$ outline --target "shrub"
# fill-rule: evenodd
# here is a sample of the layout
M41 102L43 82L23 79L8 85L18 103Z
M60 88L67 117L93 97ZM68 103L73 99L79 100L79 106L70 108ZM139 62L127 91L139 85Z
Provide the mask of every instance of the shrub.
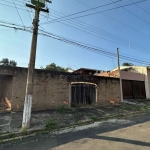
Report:
M52 119L50 119L46 122L45 129L46 131L50 131L56 127L57 127L57 123Z
M56 112L60 113L64 113L66 110L65 106L59 106L61 107L57 108Z

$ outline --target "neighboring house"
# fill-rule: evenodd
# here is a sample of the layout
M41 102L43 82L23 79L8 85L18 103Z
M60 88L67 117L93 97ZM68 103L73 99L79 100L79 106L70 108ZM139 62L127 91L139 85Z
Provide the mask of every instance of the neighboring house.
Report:
M78 69L74 71L73 72L73 73L82 74L93 75L97 75L95 74L106 72L102 70L93 69L85 68L81 68L79 69Z
M148 67L142 66L122 66L120 67L121 73L120 71L122 82L122 87L123 95L123 99L149 99L150 97L150 71ZM111 71L106 73L98 74L98 76L113 77L119 78L118 68L116 68Z
M110 101L116 104L120 103L120 91L119 80L118 78L102 77L91 75L83 74L85 75L75 73L61 72L47 70L39 69L35 69L34 74L34 84L33 93L32 110L41 110L48 109L57 108L63 105L68 107L75 106L88 106L94 105L98 106L105 105L109 105ZM12 67L0 66L0 102L6 107L15 111L18 110L23 110L25 93L28 69L19 67Z

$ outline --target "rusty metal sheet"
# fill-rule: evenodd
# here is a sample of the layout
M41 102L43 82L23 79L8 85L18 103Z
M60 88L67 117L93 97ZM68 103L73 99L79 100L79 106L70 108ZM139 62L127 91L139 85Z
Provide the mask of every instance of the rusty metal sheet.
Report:
M133 90L132 87L133 89L132 85L132 81L130 80L122 80L122 87L123 95L123 99L133 99Z
M132 81L133 87L133 91L134 99L146 99L145 85L146 84L142 81Z
M122 85L123 95L123 99L146 99L145 85L144 81L140 81L128 80L122 80Z
M96 100L96 86L89 84L72 84L71 87L71 100L72 106L81 106L90 105L94 102L95 104Z

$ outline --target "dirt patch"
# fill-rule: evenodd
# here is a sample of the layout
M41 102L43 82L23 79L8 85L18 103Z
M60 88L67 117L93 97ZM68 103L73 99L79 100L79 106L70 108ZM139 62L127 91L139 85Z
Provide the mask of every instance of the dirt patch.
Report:
M60 126L66 126L89 121L104 120L111 118L116 118L113 116L117 116L121 118L124 114L129 114L134 113L145 110L149 110L150 106L150 103L149 105L141 106L137 105L121 104L123 105L114 106L110 106L81 108L64 108L59 110L48 110L42 111L32 112L31 119L31 125L30 123L31 129L33 129L44 128L48 120L53 120L54 123L55 121L55 125ZM14 113L10 112L8 113L0 113L0 130L1 134L5 132L15 132L20 131L22 123L22 116L23 116L22 112L16 112Z

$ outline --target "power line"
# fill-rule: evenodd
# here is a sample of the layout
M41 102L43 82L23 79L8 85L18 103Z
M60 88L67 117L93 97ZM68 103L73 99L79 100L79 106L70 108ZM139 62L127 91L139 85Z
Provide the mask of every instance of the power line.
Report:
M14 3L6 0L2 0L0 1L5 2L10 4L14 4ZM24 6L20 4L15 4L19 6L23 6L24 8ZM17 0L15 0L15 1L16 1Z
M2 3L0 3L2 5L10 7L15 8L14 6ZM19 8L17 9L28 11L25 9L16 7Z
M23 25L25 28L25 26L22 19L20 14L18 10L14 1L15 0L12 0L18 13L18 14Z
M110 40L109 41L117 43L125 46L129 47L129 42L130 44L130 48L136 49L137 51L137 49L141 51L143 51L147 53L149 53L149 48L147 48L143 46L135 44L135 42L133 45L133 42L129 41L126 40L126 42L123 38L123 41L119 36L119 38L113 35L115 37L112 37L112 35L108 34L109 35L105 35L108 33L104 32L106 33L100 33L103 35L97 35L97 30L94 30L94 35L93 32L93 28L92 30L90 29L92 31L85 31L86 28L83 28L84 30L77 28L78 27L80 27L76 25L76 26L77 27L73 27L77 29L85 32L91 34L100 38L102 38L106 40ZM69 26L71 26L65 23L62 23ZM111 37L111 39L107 39L110 38L110 37L107 36L111 36ZM117 42L116 40L117 38ZM146 50L148 51L145 51Z
M21 3L23 3L25 2L18 0L14 0ZM5 0L3 0L3 1L4 1Z
M103 13L101 13L102 15L110 19L112 19L112 20L117 22L129 28L138 32L142 34L150 37L150 34L145 33L141 31L130 26L120 21L119 21L115 18L109 16ZM78 1L80 0L75 0L77 1L85 6L88 6L86 7L90 8L87 4L83 4L85 3ZM96 9L95 11L97 12ZM137 4L136 3L136 5L137 5Z
M68 17L68 15L60 18L58 18L54 20L51 21L63 20L61 19L66 18L66 19L64 20L70 20L78 18L86 17L92 15L93 15L104 12L117 9L120 8L132 5L146 1L148 0L142 0L137 2L136 2L124 5L112 8L105 10L99 12L91 13L84 15L79 16L71 18L67 18ZM69 15L69 16L73 16L75 14L73 14ZM47 23L46 21L45 23ZM115 2L114 1L114 3L115 3Z
M0 3L0 4L8 7L16 8L16 7L14 7L14 6L2 3ZM18 7L20 8L17 7L17 9L24 10L22 11L32 12L32 11L25 9ZM42 16L45 16L41 14L39 14Z
M57 40L70 44L77 46L81 48L87 49L87 50L98 53L111 58L115 58L116 57L116 53L111 52L106 50L102 48L97 48L91 45L87 44L77 41L76 41L62 37L48 32L41 30L39 30L43 32L38 34L41 35L45 36L50 37ZM146 65L150 64L150 62L148 61L142 60L135 58L129 57L124 55L120 55L120 57L121 59L130 61L134 62L148 64ZM13 26L3 25L5 24L0 24L0 26L1 26L14 29L16 30L20 30L28 32L32 33L31 32L33 31L26 28L17 27Z
M103 7L114 4L116 2L122 1L120 0L113 2L102 5L92 8L78 12L68 15L64 16L60 18L59 18L52 20L55 21L65 18L75 15L85 12L93 10L98 8ZM43 24L44 24L44 23L43 22Z
M150 14L150 12L148 12L148 11L144 9L140 6L137 4L135 4L137 7L141 9L145 12L149 14ZM128 0L131 1L132 3L132 0Z
M42 35L48 36L50 37L58 40L61 41L71 44L87 49L91 51L93 51L107 55L112 57L116 57L116 53L113 53L105 50L101 48L96 48L92 46L91 45L76 41L72 40L62 37L58 36L54 34L43 31L43 32L47 34L39 33ZM122 59L133 61L140 63L145 63L149 64L149 61L145 61L134 58L128 57L129 56L120 55Z
M134 16L143 21L150 25L150 22L147 21L135 14L123 7L122 9L123 9ZM121 6L119 4L115 3L117 6ZM113 2L113 0L109 0L112 2ZM132 2L132 1L131 0L131 2ZM136 5L136 4L135 3L135 5Z
M100 14L103 15L106 17L109 17L107 18L114 20L112 21L116 21L116 22L121 24L135 31L147 36L150 37L150 34L145 33L141 31L126 24L120 21L115 18L109 16L103 13ZM76 22L80 23L81 25L81 22L84 26L87 25L91 27L94 27L95 29L95 27L88 24L87 23L76 20ZM46 24L47 22L47 24L52 23L54 22L51 22L52 20L49 21L44 23L40 23L42 24ZM61 23L63 22L60 21L63 21L67 22L66 21L66 20L56 21ZM89 6L83 3L82 4L90 8ZM68 20L69 21L73 21L74 23L74 20ZM59 12L55 10L54 10L52 11Z
M85 26L86 22L83 26L80 22L71 21L74 23L71 23L67 21L65 23L63 22L59 22L61 23L74 28L82 31L89 34L96 36L96 37L111 41L112 42L123 45L124 46L129 47L133 49L148 53L150 53L150 48L144 46L133 42L117 36L102 30L100 30L100 29L89 26L90 27Z
M14 26L25 27L21 25L16 23L6 21L2 20L0 20L0 23L4 23L10 25L16 25ZM32 27L28 27L26 28L30 28Z

